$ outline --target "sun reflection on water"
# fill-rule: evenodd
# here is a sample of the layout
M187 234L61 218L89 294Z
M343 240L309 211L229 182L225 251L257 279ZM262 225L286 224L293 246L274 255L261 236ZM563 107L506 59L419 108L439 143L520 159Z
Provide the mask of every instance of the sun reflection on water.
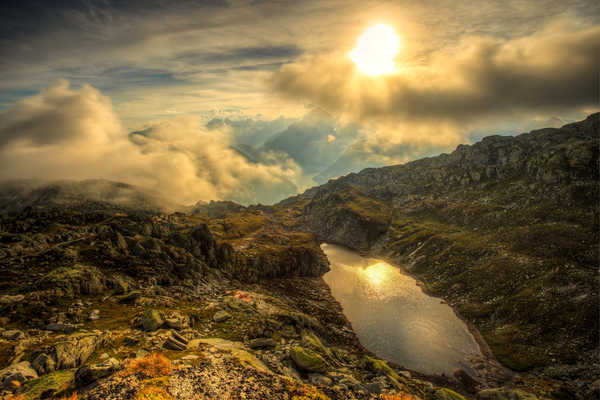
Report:
M370 265L361 271L365 277L371 284L375 286L379 286L383 284L386 280L390 278L389 271L385 268L386 264L379 261L378 263Z

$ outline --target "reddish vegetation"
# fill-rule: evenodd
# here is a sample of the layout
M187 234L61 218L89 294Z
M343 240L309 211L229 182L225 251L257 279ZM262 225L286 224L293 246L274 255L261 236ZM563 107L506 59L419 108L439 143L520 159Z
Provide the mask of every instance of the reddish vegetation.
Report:
M123 376L133 375L139 373L143 373L148 376L153 377L157 377L167 375L171 373L172 369L170 360L164 356L158 353L152 353L150 355L136 359L128 360L121 374Z
M396 394L383 394L379 397L383 400L421 400L420 398L411 394L405 393L400 393Z
M249 303L252 301L249 295L243 291L237 290L234 292L234 297L245 302Z

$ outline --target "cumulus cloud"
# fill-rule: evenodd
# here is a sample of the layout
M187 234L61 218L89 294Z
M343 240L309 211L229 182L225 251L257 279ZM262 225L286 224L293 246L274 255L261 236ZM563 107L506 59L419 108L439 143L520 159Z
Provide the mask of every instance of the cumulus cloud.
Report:
M113 110L110 100L93 87L70 88L68 82L61 81L38 94L18 102L0 114L0 179L30 178L51 180L68 179L106 178L125 182L152 189L177 202L187 204L200 200L221 199L232 199L243 203L272 202L297 191L295 183L302 174L302 169L290 159L280 155L272 158L270 163L252 162L231 147L227 131L207 129L190 118L182 118L154 124L141 131L127 134Z
M600 46L600 27L582 28L576 25L556 22L528 36L510 39L494 37L464 37L457 46L443 48L435 52L425 64L401 65L397 73L374 78L358 74L348 57L322 56L283 66L272 78L272 86L285 96L311 102L331 112L339 113L350 119L373 124L382 132L386 130L395 141L430 143L436 145L457 144L469 131L507 119L583 113L598 106L598 50Z

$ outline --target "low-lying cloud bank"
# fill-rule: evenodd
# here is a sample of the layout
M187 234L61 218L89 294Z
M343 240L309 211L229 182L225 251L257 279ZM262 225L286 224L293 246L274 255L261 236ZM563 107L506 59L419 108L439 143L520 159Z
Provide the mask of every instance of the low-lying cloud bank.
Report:
M428 143L435 145L451 145L463 140L469 132L509 120L537 118L550 115L581 116L598 106L598 50L600 46L600 27L584 28L558 21L529 36L510 40L486 37L465 37L458 46L441 50L431 55L430 59L417 65L411 64L409 54L406 60L399 60L398 73L374 78L359 75L348 57L333 56L312 58L283 66L273 77L271 82L276 91L286 96L310 102L330 112L343 115L350 120L372 123L378 127L377 132L395 142Z
M298 192L296 183L301 182L302 169L291 159L281 154L265 154L269 162L252 162L231 147L227 130L210 130L191 119L182 118L152 125L142 131L127 134L113 110L110 100L90 85L73 90L67 81L61 81L38 94L18 102L0 114L0 180L26 178L43 180L102 178L126 182L151 189L178 203L191 204L199 200L230 199L244 203L269 203Z

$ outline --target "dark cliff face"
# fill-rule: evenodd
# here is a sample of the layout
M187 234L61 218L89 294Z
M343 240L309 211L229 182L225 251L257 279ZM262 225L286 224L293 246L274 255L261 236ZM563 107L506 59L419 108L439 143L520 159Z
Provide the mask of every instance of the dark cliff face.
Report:
M590 378L593 367L593 354L598 345L598 258L599 176L600 114L594 114L583 121L567 125L559 129L543 129L513 137L491 136L471 146L461 145L454 152L397 166L363 170L357 174L350 174L280 203L278 207L290 210L303 210L299 225L312 232L321 239L388 258L403 265L424 282L428 291L447 300L466 318L477 326L497 357L506 365L516 370L525 371L542 366L567 379L569 374Z

